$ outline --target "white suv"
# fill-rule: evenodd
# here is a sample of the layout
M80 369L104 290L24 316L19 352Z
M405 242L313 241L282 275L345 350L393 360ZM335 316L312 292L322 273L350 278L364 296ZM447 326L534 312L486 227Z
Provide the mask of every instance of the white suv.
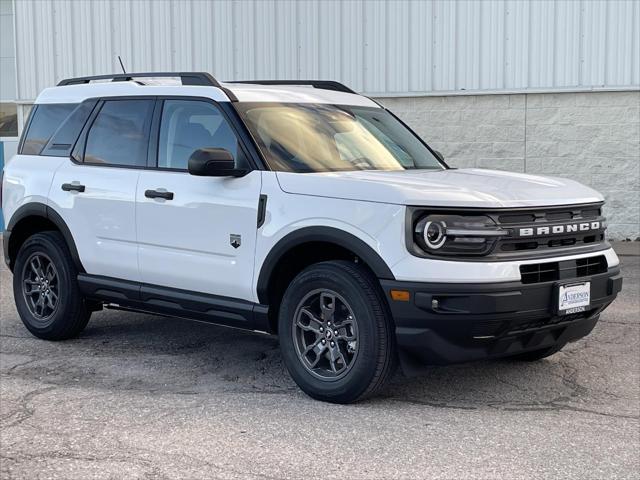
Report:
M80 334L93 312L105 307L156 313L278 334L285 364L296 383L312 397L332 402L349 403L376 393L390 376L398 358L409 372L417 363L440 364L499 357L533 360L548 356L592 331L601 312L614 300L622 285L617 256L606 241L601 194L574 181L486 170L449 168L441 157L386 108L334 81L265 81L220 83L207 73L143 73L69 79L40 93L21 138L18 154L5 166L2 187L5 261L14 275L15 304L27 329L40 338L59 341Z

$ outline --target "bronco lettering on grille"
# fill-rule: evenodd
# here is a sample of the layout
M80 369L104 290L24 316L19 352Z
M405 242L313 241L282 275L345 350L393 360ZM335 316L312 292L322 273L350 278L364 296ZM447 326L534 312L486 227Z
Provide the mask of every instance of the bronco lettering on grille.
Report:
M591 222L587 222L571 224L522 228L519 229L519 236L543 236L547 235L560 234L589 231L592 230L600 230L601 226L601 221L593 221Z

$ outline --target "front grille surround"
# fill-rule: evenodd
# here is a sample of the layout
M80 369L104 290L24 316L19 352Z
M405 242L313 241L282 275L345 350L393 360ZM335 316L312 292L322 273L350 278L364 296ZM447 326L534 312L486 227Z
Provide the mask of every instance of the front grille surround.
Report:
M601 204L587 204L589 205L545 208L535 210L494 215L493 218L500 227L510 232L509 236L500 239L494 251L498 254L502 253L536 251L535 253L547 250L568 249L600 243L605 241L605 219L602 215ZM550 230L555 226L561 226L580 224L587 224L591 226L595 223L599 224L600 228L574 232L537 234L525 237L519 236L517 232L522 229L530 229L537 230L546 227Z
M586 204L545 207L532 207L512 209L497 209L489 210L456 208L443 210L420 207L409 207L407 211L407 247L410 253L420 257L467 261L482 261L511 260L550 257L599 251L609 247L606 241L606 220L602 214L603 202ZM477 257L462 254L450 255L432 255L416 246L413 240L413 232L416 224L427 215L433 214L454 215L479 215L488 217L495 222L497 228L507 231L508 235L498 238L492 248L486 255ZM569 225L573 226L588 223L589 230L567 232ZM536 235L524 236L519 234L521 229L533 229ZM563 233L553 233L554 227L565 227ZM549 233L537 234L540 229L544 231L545 227L549 229ZM592 229L597 221L599 228Z

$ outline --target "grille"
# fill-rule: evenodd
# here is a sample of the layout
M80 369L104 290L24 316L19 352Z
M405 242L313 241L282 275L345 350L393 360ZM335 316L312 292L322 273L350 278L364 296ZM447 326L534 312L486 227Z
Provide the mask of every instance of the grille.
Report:
M608 267L606 259L604 255L591 257L559 262L551 262L522 265L520 267L521 280L523 284L528 284L537 283L588 276L606 272Z
M520 268L522 283L528 284L552 281L559 279L559 262L551 262L547 263L525 265L521 265Z
M587 276L596 274L606 272L607 268L607 262L605 256L599 256L593 257L583 258L576 260L576 273L578 277Z
M504 254L535 251L542 253L551 249L569 249L603 242L605 238L604 229L604 219L602 215L600 204L543 209L534 211L512 212L494 215L494 220L504 229L510 231L510 235L499 240L494 251L497 255ZM572 222L578 223L589 222L600 222L601 229L564 233L552 233L522 237L516 237L517 230L523 228L532 228L536 230L540 227L551 227L565 224L572 224Z

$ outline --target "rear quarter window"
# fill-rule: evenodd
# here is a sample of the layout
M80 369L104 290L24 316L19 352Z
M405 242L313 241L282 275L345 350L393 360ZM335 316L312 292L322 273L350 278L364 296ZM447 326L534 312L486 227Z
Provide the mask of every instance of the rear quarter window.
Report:
M42 152L42 155L51 156L58 156L65 157L70 156L73 147L80 134L81 130L97 104L97 100L88 100L77 106L74 109L54 133Z
M61 125L79 104L41 104L36 106L31 114L31 118L19 153L26 155L40 155L54 133Z

